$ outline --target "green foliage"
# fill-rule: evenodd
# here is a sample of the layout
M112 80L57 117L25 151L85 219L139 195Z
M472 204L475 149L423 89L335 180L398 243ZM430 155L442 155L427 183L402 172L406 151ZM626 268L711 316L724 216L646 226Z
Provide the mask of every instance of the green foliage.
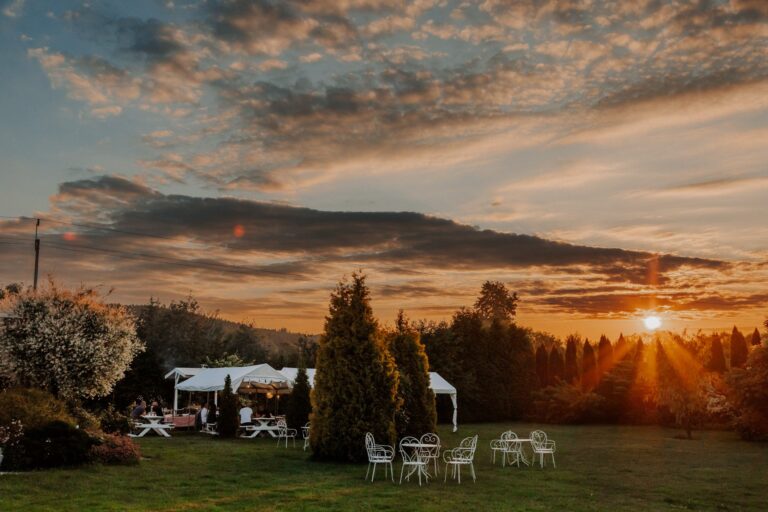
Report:
M123 307L104 304L94 290L83 288L73 291L61 290L51 281L48 286L36 292L28 290L5 297L5 308L19 320L8 324L0 332L0 358L5 371L21 386L46 389L56 396L67 398L90 398L103 396L109 393L117 381L121 379L135 356L143 347L136 334L133 319Z
M540 344L536 350L535 357L536 371L539 387L546 387L549 383L548 369L549 361L547 350L543 344Z
M692 439L692 430L700 425L706 414L706 408L707 404L705 391L701 385L701 373L694 365L690 364L690 355L683 346L673 341L665 348L657 341L656 346L656 363L658 375L658 404L669 411L674 416L676 426L684 429L688 439ZM672 350L671 357L666 351Z
M707 370L723 374L726 370L726 363L722 343L719 336L715 335L712 338L710 346L710 356L706 366Z
M225 379L224 388L221 393L219 399L219 405L217 423L217 432L221 438L235 438L239 427L238 408L238 400L237 395L233 393L231 377L228 374Z
M236 354L225 354L217 358L206 357L205 364L207 367L212 368L239 367L248 366L254 364L254 362L245 360Z
M605 336L601 335L598 345L597 364L598 381L603 378L604 374L610 370L613 364L613 348L609 339Z
M579 381L579 372L577 354L577 344L581 344L578 337L574 335L569 335L566 342L564 378L565 382L572 384L577 384Z
M743 439L754 441L768 441L768 347L760 346L753 349L744 368L733 368L727 378L731 391L731 399L735 409L734 426Z
M110 403L103 411L100 418L100 427L103 432L110 434L125 435L129 433L131 429L131 425L129 417L119 411Z
M550 423L579 424L600 421L606 399L595 393L583 390L578 386L562 382L555 386L549 386L534 393L534 416L535 420Z
M620 352L618 343L614 354L612 367L606 372L594 391L604 399L603 410L601 416L604 421L613 422L628 421L630 417L629 409L630 394L637 380L638 360L634 353L637 347L630 350L625 341Z
M311 401L311 391L308 377L304 362L302 357L297 375L290 398L286 414L286 420L289 426L293 428L299 429L308 422L312 408Z
M134 465L138 464L141 458L141 451L139 445L134 442L130 437L117 435L105 435L98 438L98 443L91 447L89 457L92 461L108 465Z
M467 371L462 362L466 360L464 353L465 348L460 344L458 339L448 323L444 322L439 323L423 321L417 324L417 329L426 352L431 371L436 371L455 386L459 390L469 390L476 386L474 371ZM442 421L450 421L453 411L453 407L447 397L436 396L438 418ZM464 418L463 408L461 417Z
M0 426L9 426L13 419L20 420L25 429L40 427L52 421L61 421L75 426L76 420L72 416L66 404L46 391L32 388L12 388L0 392Z
M746 340L742 333L734 326L731 336L730 345L730 358L731 368L740 368L744 366L747 360L748 354L748 349Z
M393 359L380 333L371 309L368 289L363 275L353 274L351 283L341 282L331 295L328 315L318 351L314 387L312 395L311 442L313 453L317 458L347 461L361 461L366 459L364 434L371 431L378 443L394 444L396 435L394 419L398 406L396 396L398 385L398 373Z
M66 422L60 421L54 421L41 426L30 428L25 428L23 436L19 442L12 446L5 449L4 468L15 470L26 470L80 465L90 461L90 448L99 442L85 431L77 428Z
M511 321L515 316L518 298L516 293L511 293L502 282L494 281L486 281L482 286L480 294L475 304L475 309L484 320L488 320Z
M751 339L750 343L753 347L755 346L759 346L761 343L761 336L759 330L755 328L751 337Z
M582 388L586 391L592 391L596 386L598 381L597 372L597 364L594 351L588 339L584 344L582 355L582 380L581 378Z
M553 386L559 384L564 380L564 373L565 369L562 355L557 347L553 347L549 354L548 365L548 385Z
M435 431L436 425L435 396L430 387L429 365L424 346L421 342L417 331L411 326L401 310L398 315L394 332L388 333L389 348L398 370L399 376L397 397L401 405L396 415L396 427L398 438L410 435L419 436L425 433Z

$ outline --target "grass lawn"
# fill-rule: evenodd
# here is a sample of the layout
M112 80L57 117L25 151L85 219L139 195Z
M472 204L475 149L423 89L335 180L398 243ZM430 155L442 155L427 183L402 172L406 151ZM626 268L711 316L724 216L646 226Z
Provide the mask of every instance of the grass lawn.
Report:
M140 440L145 460L133 467L91 466L86 468L0 475L0 511L31 510L72 511L111 510L152 510L156 511L207 510L261 511L282 510L439 510L560 510L564 511L613 510L659 511L664 510L768 510L768 445L742 442L732 432L696 432L696 441L676 440L677 431L653 427L596 426L547 426L543 427L557 443L557 468L513 468L490 465L489 441L507 427L523 435L537 426L527 424L493 425L461 425L459 434L451 434L445 425L439 432L445 445L453 448L464 435L480 434L476 459L477 483L473 485L469 472L463 473L461 485L439 479L420 489L415 481L401 486L384 479L381 466L374 483L362 481L367 466L311 462L298 441L296 449L276 448L274 442L266 439L225 441L201 435L179 433L171 439L149 438Z

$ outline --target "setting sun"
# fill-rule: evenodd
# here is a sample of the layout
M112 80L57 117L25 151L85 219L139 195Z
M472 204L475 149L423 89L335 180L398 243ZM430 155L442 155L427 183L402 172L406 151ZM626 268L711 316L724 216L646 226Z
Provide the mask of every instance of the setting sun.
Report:
M657 329L662 325L661 319L657 316L648 316L643 319L643 321L645 328L652 331Z

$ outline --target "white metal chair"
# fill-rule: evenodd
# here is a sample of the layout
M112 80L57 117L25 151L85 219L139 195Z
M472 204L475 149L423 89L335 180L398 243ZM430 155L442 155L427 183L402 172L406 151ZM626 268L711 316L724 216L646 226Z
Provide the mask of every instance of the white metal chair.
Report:
M302 435L304 442L303 447L303 449L305 452L310 445L310 424L308 421L302 428Z
M401 474L399 483L402 484L403 475L407 466L409 468L409 472L405 479L408 480L415 471L418 475L419 486L421 486L421 479L422 473L426 473L426 468L428 461L421 453L421 449L417 447L410 448L403 445L411 443L414 444L420 444L418 438L407 436L400 440L399 444L399 448L402 459Z
M535 460L536 455L539 455L540 463L540 467L543 468L545 464L544 461L544 457L546 454L550 454L552 459L553 467L556 468L555 457L556 446L554 441L548 440L546 433L540 430L531 432L530 437Z
M446 464L444 480L446 482L448 471L448 465L452 466L452 478L458 477L458 483L461 484L461 466L465 465L469 466L475 483L476 477L473 464L474 456L477 444L478 436L464 438L458 447L443 452L443 460Z
M508 444L508 440L514 433L510 430L509 430L502 433L499 439L495 439L490 442L490 446L492 453L492 464L495 464L496 453L501 451L503 456L502 463L504 465L506 457L505 456Z
M288 448L288 438L292 439L294 448L297 434L296 429L288 428L285 420L280 419L277 423L277 429L278 433L277 438L277 445L279 446L281 439L285 439L285 447Z
M385 470L385 478L387 473L387 466L388 466L392 482L394 482L393 470L392 463L395 456L395 452L393 447L389 445L377 445L372 434L369 432L365 434L365 442L368 459L368 467L365 477L366 481L371 468L371 464L373 464L373 471L371 474L371 482L374 482L376 468L379 463L384 464Z
M420 442L423 444L431 444L437 446L434 448L422 448L422 457L427 459L428 464L430 459L434 462L435 475L439 474L439 470L438 459L440 458L441 446L441 442L439 436L434 433L426 433L421 436Z

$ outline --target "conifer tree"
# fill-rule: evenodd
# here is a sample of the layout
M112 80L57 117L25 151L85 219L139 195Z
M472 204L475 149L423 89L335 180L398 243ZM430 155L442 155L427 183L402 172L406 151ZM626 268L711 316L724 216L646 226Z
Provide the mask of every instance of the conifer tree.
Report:
M742 333L734 326L731 336L730 351L730 358L731 368L740 368L744 366L747 360L748 354L748 349L746 340Z
M286 422L292 428L299 429L308 422L311 411L311 402L310 398L311 390L303 356L300 356L298 372L290 397L286 413Z
M716 372L722 374L726 372L726 363L722 343L718 334L712 336L710 351L710 357L706 367L710 371Z
M754 346L759 346L761 343L761 336L759 330L755 328L751 338L751 344L754 348Z
M563 381L564 375L564 364L562 354L557 346L553 346L549 354L548 375L549 385L558 385Z
M218 402L219 404L217 424L217 432L221 438L232 438L236 437L237 431L239 426L238 417L238 400L237 395L232 392L232 384L230 375L227 375L225 379L224 388L221 394Z
M540 388L541 387L545 387L549 384L548 371L548 366L549 364L547 351L543 344L540 344L536 351L536 372Z
M566 342L565 359L565 370L564 377L566 382L570 384L574 384L578 382L579 376L577 354L577 349L576 345L577 341L577 337L573 335L569 335Z
M398 398L402 405L396 415L396 427L398 438L410 435L418 437L425 433L435 431L436 421L435 396L430 386L429 365L424 346L421 342L418 333L410 324L401 309L398 314L394 332L389 333L389 348L397 366L399 375Z
M312 401L313 411L310 418L312 424L310 444L314 455L322 459L346 461L366 461L364 438L366 432L371 432L379 444L395 444L396 434L394 418L398 407L397 399L398 375L394 361L379 330L370 305L369 292L362 274L353 274L351 283L341 282L331 295L328 315L325 322L324 332L320 339L316 362L316 373Z
M601 335L598 346L598 380L601 379L604 374L610 370L613 365L613 348L609 339L605 336Z
M585 391L592 391L595 387L597 383L597 374L596 361L594 351L588 339L586 340L583 348L582 361L582 386Z

